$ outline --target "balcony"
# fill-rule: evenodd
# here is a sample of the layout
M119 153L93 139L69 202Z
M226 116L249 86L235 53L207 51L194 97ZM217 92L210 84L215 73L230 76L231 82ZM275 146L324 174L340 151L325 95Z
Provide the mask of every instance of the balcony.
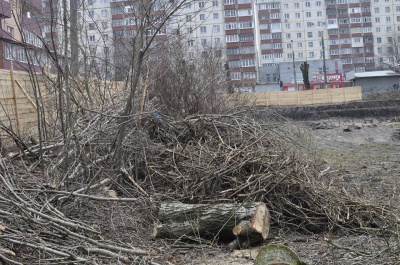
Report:
M11 7L9 1L4 0L0 0L0 19L9 18L11 17Z

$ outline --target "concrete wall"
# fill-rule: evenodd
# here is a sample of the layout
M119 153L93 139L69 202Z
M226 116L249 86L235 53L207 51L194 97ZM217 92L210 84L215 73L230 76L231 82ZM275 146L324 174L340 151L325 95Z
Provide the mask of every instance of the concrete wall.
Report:
M360 78L356 78L354 81L354 86L360 86L362 87L362 91L363 97L365 97L375 93L382 93L394 91L400 91L399 86L398 86L400 82L400 77L398 76L387 76L383 77L376 77Z

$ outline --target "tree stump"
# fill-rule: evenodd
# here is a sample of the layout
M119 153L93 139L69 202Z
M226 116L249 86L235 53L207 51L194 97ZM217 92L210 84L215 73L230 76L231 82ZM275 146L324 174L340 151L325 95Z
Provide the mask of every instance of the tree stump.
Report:
M262 247L260 251L255 260L254 265L307 265L306 263L302 262L294 252L289 248L283 245L279 244L269 244Z
M244 233L249 233L259 239L267 237L269 232L269 213L264 203L256 202L251 202L239 204L230 203L212 204L186 204L174 202L175 203L162 203L158 215L158 220L154 225L153 234L153 238L159 238L163 237L172 238L178 238L184 235L191 236L199 236L209 238L217 236L223 240L231 240L235 238L233 231L234 227L239 226L236 230L239 234Z

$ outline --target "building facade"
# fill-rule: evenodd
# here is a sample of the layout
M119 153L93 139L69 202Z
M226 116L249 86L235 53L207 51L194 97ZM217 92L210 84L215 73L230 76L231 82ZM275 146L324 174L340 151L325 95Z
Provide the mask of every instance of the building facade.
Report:
M1 25L0 34L2 52L2 56L0 64L1 69L10 69L12 63L14 69L18 70L33 71L40 71L40 65L43 65L43 45L40 36L40 23L38 22L41 12L41 0L23 1L14 1L10 2L5 0L0 0L0 21Z

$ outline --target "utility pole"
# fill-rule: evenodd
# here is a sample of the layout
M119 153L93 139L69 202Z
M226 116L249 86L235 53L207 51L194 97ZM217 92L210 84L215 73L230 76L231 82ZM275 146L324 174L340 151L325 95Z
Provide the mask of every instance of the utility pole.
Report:
M327 87L327 83L328 85L327 80L326 67L325 50L324 39L322 35L322 44L323 66L324 82L324 86L325 90Z
M298 90L297 87L296 69L295 62L295 55L294 51L293 40L291 40L292 46L292 52L293 64L293 68L294 80L295 90Z

